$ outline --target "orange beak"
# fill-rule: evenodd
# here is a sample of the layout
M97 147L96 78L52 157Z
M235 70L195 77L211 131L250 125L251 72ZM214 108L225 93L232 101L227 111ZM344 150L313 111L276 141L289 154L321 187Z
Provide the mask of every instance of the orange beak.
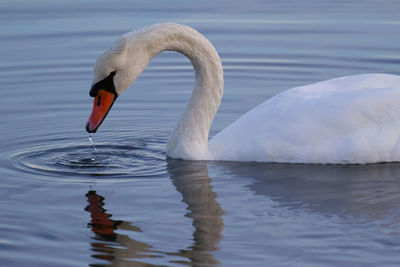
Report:
M91 133L95 133L107 115L111 108L116 98L116 94L101 89L99 90L98 91L96 98L95 96L92 112L87 122L86 127L87 132Z

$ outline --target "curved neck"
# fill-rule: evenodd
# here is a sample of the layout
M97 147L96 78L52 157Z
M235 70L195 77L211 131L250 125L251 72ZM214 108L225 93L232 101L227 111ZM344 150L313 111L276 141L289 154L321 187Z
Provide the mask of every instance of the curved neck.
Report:
M187 56L190 60L194 68L196 81L191 97L184 113L169 138L167 146L167 155L174 158L205 160L211 158L208 148L208 135L211 124L219 107L223 92L223 71L220 59L215 49L209 41L201 34L192 28L176 24L160 24L145 28L143 31L134 33L140 40L140 46L144 51L148 58L148 62L158 54L164 51L174 51L179 52Z

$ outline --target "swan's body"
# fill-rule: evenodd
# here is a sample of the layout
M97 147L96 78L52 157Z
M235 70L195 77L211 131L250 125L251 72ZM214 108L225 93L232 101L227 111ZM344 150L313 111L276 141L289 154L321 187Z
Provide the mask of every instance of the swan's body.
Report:
M339 78L310 85L290 89L279 94L250 111L218 134L208 142L208 132L221 100L223 89L223 71L219 56L208 40L194 29L176 24L159 24L126 34L108 51L99 58L95 66L94 79L91 95L95 96L102 87L113 87L104 89L118 96L131 84L145 68L153 57L165 50L172 50L185 54L192 62L196 75L196 84L186 110L170 136L167 146L167 155L171 157L194 160L222 160L299 163L368 163L394 161L400 161L400 76L384 74L366 74ZM88 132L95 132L106 115L113 102L98 118L94 119L97 99L87 126Z
M247 159L253 161L262 161L300 163L368 163L400 160L400 77L395 75L377 74L365 74L334 79L306 86L293 88L277 95L252 110L215 136L210 142L210 148L216 159L234 160Z

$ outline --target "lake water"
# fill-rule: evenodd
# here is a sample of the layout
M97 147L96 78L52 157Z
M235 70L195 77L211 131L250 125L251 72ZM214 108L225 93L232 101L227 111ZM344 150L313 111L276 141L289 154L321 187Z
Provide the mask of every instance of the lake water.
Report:
M96 151L91 147L84 127L93 105L88 94L92 79L92 68L97 57L125 32L160 22L178 22L196 28L214 44L221 57L225 73L225 95L211 131L211 136L228 125L248 110L285 89L340 76L372 72L400 74L400 2L394 1L151 1L140 3L133 1L19 1L3 0L0 4L0 230L0 266L7 266L361 266L400 266L400 164L356 165L303 165L221 162L195 162L167 159L164 150L168 135L183 111L194 84L194 74L189 60L177 53L165 53L155 58L133 86L120 97L95 137Z

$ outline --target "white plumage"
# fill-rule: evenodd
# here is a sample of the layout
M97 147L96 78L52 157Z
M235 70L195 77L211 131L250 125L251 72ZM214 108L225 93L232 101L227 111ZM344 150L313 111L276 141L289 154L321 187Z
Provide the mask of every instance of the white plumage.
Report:
M104 79L111 71L116 70L114 82L118 96L132 83L145 68L153 57L165 50L173 50L184 54L191 60L196 74L196 83L192 96L184 113L170 137L167 146L167 153L170 157L194 160L221 160L302 163L367 163L400 161L400 76L385 74L367 74L344 77L290 89L275 96L247 113L218 134L208 142L208 132L221 100L223 89L223 71L219 56L209 41L202 35L190 27L171 23L154 25L135 32L126 34L107 52L100 57L95 66L94 82Z
M368 163L394 161L400 161L400 76L385 74L365 74L338 78L287 90L273 97L247 113L214 137L210 142L210 148L215 159L299 163Z

